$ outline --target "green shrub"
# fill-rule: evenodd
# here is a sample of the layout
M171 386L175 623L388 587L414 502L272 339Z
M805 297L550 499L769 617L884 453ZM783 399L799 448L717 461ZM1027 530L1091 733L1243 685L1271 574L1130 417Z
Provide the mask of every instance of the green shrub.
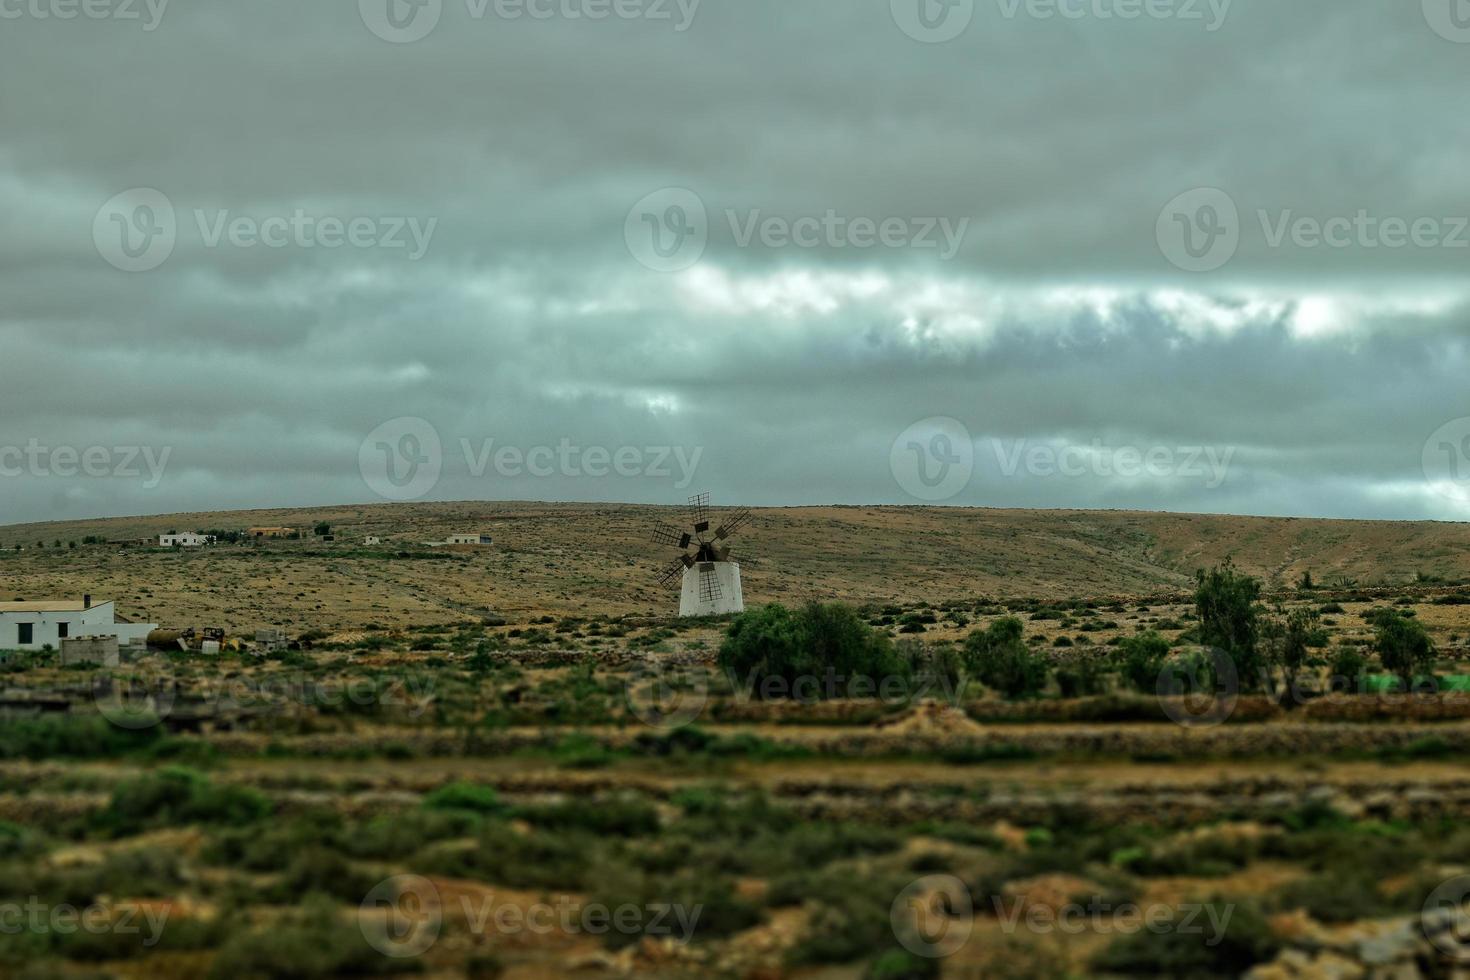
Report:
M890 915L893 901L909 883L906 876L828 872L819 874L799 873L772 882L769 899L772 905L805 903L810 913L806 934L789 952L790 963L797 966L853 963L887 953L893 947L894 937Z
M356 924L340 915L335 904L321 896L306 900L301 908L268 925L234 934L221 948L215 957L209 974L210 980L317 980L349 976L369 976L400 972L414 972L422 968L415 959L390 959L371 947Z
M1249 841L1229 838L1218 833L1165 842L1155 846L1130 848L1114 855L1110 863L1133 874L1148 877L1220 877L1242 870L1255 858L1260 850Z
M167 898L173 896L188 882L182 860L177 851L156 847L141 847L110 853L101 863L85 864L40 872L30 869L35 892L58 904L69 904L79 907L87 906L103 895L132 898Z
M973 631L964 643L964 654L967 666L976 678L987 687L1010 699L1032 698L1038 695L1046 684L1048 669L1044 660L1030 651L1022 640L1024 627L1021 621L1013 617L1004 617L993 621L985 631Z
M379 877L360 872L334 850L313 845L297 853L279 879L264 891L264 900L277 904L291 904L299 900L301 896L316 893L327 895L349 904L360 903L378 881Z
M500 800L494 787L461 781L437 788L425 796L422 806L431 810L465 811L486 815L497 815L505 812L507 808Z
M53 937L57 952L71 961L106 963L150 956L161 951L198 951L217 947L226 935L224 922L218 919L210 920L169 918L155 935L140 915L130 924L141 931L133 932L116 929L96 931L83 929L67 934L58 933ZM66 974L67 980L78 980L73 974ZM150 939L157 940L151 945L145 945Z
M1357 867L1339 867L1288 883L1276 891L1275 902L1283 910L1304 909L1321 922L1344 923L1365 919L1380 918L1415 910L1381 890L1381 880L1370 871Z
M1055 675L1061 697L1068 699L1097 696L1104 693L1106 687L1104 671L1096 656L1091 656L1084 653L1067 664L1057 667Z
M30 828L0 819L0 860L38 857L48 849L44 836Z
M958 695L965 680L964 658L950 643L927 644L920 640L907 638L899 641L895 647L897 655L904 661L912 677L912 691L917 696Z
M1159 676L1169 655L1170 645L1168 640L1156 632L1149 631L1123 639L1118 646L1116 656L1124 682L1136 692L1151 695L1156 694Z
M493 822L484 828L471 848L455 843L431 845L412 860L412 866L422 873L474 879L511 888L580 890L592 874L590 866L598 851L599 839L587 833L559 832L554 834L542 832L520 833L507 824Z
M1406 691L1412 686L1414 675L1432 669L1436 654L1435 648L1422 624L1415 619L1386 611L1372 619L1376 631L1374 648L1384 669L1403 679Z
M1217 901L1208 902L1203 912L1187 923L1196 931L1181 930L1187 921L1176 915L1167 929L1138 931L1117 939L1092 961L1098 972L1143 976L1189 978L1238 977L1255 965L1273 958L1280 946L1260 909L1251 903ZM1228 913L1223 937L1212 935L1212 924L1224 920ZM1218 943L1209 945L1217 937Z
M519 807L515 815L541 828L557 831L582 831L615 836L639 836L655 833L659 828L659 817L656 809L649 802L633 797L622 796L600 799L576 799L554 804Z
M591 900L613 911L626 904L643 910L639 931L629 932L613 928L604 934L604 943L615 948L635 944L646 934L658 938L661 934L696 941L724 938L757 925L762 916L755 905L737 896L732 879L700 869L682 869L666 875L654 875L623 867L603 867L597 872ZM672 912L660 920L648 911L663 906L671 906ZM682 934L685 926L693 931L688 936Z
M337 846L345 854L358 858L391 861L403 860L430 844L473 836L481 832L486 820L474 812L462 810L441 811L420 809L375 817L364 821L354 822L337 835Z
M25 759L38 761L55 758L72 758L81 759L112 758L145 749L162 738L159 727L126 728L114 725L99 715L44 715L37 717L19 717L0 720L0 759Z
M719 664L735 688L761 699L848 697L857 695L876 696L885 679L898 678L906 687L910 679L910 666L896 654L888 634L874 631L853 608L843 605L810 603L794 612L776 603L741 614L731 624L719 652Z
M558 766L570 769L592 769L606 767L617 759L617 753L610 749L599 739L584 733L572 733L561 738L552 752Z
M201 854L208 863L242 870L264 872L275 871L288 866L297 853L314 846L336 846L342 839L357 839L359 835L343 833L344 823L341 817L328 810L314 810L288 820L271 822L263 826L219 829L211 838Z
M1331 666L1333 687L1340 692L1348 692L1360 690L1367 667L1367 660L1356 647L1338 647L1335 653Z
M193 823L231 825L242 825L261 820L271 812L270 802L256 790L240 787L215 785L199 772L182 767L169 767L124 782L116 788L107 807L98 817L99 824L116 835L133 834L152 827L174 826Z

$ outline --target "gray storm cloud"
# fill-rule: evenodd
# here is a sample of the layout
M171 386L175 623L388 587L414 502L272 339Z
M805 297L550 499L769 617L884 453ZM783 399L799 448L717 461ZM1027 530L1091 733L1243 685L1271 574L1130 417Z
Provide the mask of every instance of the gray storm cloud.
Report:
M480 3L98 3L68 20L65 0L0 1L0 522L393 498L679 501L692 484L750 504L882 501L1460 520L1470 509L1470 401L1465 394L1470 204L1462 189L1468 137L1451 100L1470 78L1470 40L1429 4L978 0L946 7L931 0ZM438 442L433 481L422 480L423 432ZM389 491L363 467L388 452Z

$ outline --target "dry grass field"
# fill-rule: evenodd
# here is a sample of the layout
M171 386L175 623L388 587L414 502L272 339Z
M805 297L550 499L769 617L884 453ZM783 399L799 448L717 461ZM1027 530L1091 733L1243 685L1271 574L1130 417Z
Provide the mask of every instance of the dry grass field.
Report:
M458 621L470 610L493 610L513 623L564 615L665 616L678 606L676 589L656 587L655 574L669 554L649 539L655 524L685 522L683 509L612 505L466 502L195 514L0 527L0 595L32 598L89 594L114 598L125 617L174 625L207 624L247 631L263 624L301 630ZM1229 558L1271 588L1290 587L1306 571L1320 583L1398 587L1424 580L1470 578L1470 524L1346 521L1083 511L1029 511L904 507L758 509L735 543L748 603L840 600L857 604L1014 598L1133 597L1184 592L1196 570ZM112 541L155 537L171 530L244 529L255 525L299 528L308 539L182 551L80 544L89 537ZM483 532L495 537L492 548L435 552L422 545L454 534ZM327 545L309 539L314 524L329 522L337 540ZM364 547L367 536L381 537L382 546Z

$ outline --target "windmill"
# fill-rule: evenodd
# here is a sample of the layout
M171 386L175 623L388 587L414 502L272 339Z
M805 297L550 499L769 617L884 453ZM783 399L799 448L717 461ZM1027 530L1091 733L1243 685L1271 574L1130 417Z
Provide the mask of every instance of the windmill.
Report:
M662 569L658 580L662 586L682 576L680 617L709 616L743 612L744 608L739 565L733 559L728 543L729 537L749 520L749 511L743 509L727 517L717 526L712 525L709 510L710 493L706 492L691 496L688 507L693 529L686 531L667 525L656 527L653 536L654 542L679 548L684 552Z

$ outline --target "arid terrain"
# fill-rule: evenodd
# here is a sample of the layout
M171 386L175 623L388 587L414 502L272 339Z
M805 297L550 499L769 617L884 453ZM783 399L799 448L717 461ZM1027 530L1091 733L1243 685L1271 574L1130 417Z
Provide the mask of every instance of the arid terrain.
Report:
M91 978L420 976L520 980L570 976L835 980L1070 977L1441 978L1464 956L1455 908L1435 899L1470 870L1470 776L1460 761L1470 749L1470 566L1465 525L1368 523L1116 513L857 508L759 510L740 534L748 614L711 620L678 620L675 592L652 581L669 553L648 541L652 526L685 521L673 508L458 504L189 515L0 528L0 597L114 597L122 614L172 627L225 626L245 647L215 655L167 648L127 652L117 668L62 666L53 650L0 653L0 891L92 913L99 929L69 933L51 924L0 935L0 975ZM1231 680L1193 658L1223 613L1193 574L1209 568L1237 613L1248 617L1262 672ZM804 663L815 650L860 678L896 682L867 692L813 672L811 692L761 693L788 651ZM137 540L173 530L230 531L255 526L295 526L304 537L168 551ZM1392 637L1423 638L1413 694L1394 692ZM494 535L487 547L431 548L452 533ZM250 643L259 627L281 627L290 645L268 649Z
M677 588L656 586L656 573L672 554L649 538L658 524L687 524L684 509L586 504L457 503L190 514L0 527L0 597L92 596L115 598L119 613L135 620L250 630L262 625L304 630L456 622L469 610L492 610L512 622L564 615L663 616L677 608ZM1137 597L1184 592L1197 569L1230 559L1271 588L1290 587L1307 571L1325 585L1394 587L1470 577L1470 524L1347 521L1084 511L1025 511L908 507L758 509L734 542L749 604L819 600L865 604L1017 598ZM175 551L143 546L83 545L88 536L109 541L152 539L170 530L245 529L254 526L297 527L305 539ZM436 550L423 546L455 533L493 534L492 548ZM310 530L321 521L331 524L335 542L314 541ZM381 546L364 546L368 536L381 538Z

